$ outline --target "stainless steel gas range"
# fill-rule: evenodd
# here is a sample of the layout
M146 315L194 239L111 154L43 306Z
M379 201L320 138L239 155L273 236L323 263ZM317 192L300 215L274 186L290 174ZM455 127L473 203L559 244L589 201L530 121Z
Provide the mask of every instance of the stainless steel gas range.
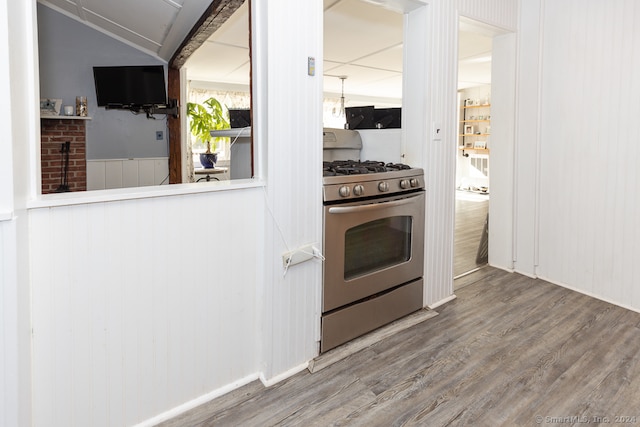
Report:
M321 352L326 351L422 308L423 294L424 223L425 191L423 170L400 164L388 164L376 161L360 161L359 156L363 142L356 130L324 129L323 197L324 213L323 243L324 253Z

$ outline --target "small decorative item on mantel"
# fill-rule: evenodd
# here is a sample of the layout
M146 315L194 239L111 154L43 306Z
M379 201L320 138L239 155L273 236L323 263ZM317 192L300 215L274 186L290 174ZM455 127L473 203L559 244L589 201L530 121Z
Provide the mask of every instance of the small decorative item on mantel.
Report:
M81 117L85 117L88 115L87 106L87 98L84 96L77 96L76 99L76 115Z
M47 98L40 100L40 115L49 117L52 116L59 116L60 112L62 101L61 99L53 99Z

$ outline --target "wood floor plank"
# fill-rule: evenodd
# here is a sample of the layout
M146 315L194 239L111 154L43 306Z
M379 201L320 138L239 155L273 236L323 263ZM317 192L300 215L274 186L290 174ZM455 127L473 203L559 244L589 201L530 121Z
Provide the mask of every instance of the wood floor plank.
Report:
M495 378L488 377L492 370L499 371L504 363L504 356L513 344L507 340L510 334L515 337L519 330L507 324L502 331L498 327L494 331L488 330L479 331L463 340L458 340L450 354L443 355L432 365L420 371L418 377L431 379L427 388L412 378L407 382L388 386L380 399L363 409L366 417L374 416L378 418L384 414L386 401L394 407L394 417L405 404L405 416L418 423L427 416L432 418L446 402L448 418L440 421L446 424L459 416L467 410L469 402L462 399L461 392L467 393L472 392L482 397L486 389L495 383ZM473 355L478 353L476 348L489 347L490 351L481 359ZM411 394L413 399L404 399L401 392ZM359 413L350 415L352 419L363 416ZM421 401L422 407L415 406L415 400ZM454 406L458 406L457 411L450 411ZM389 394L394 395L393 399L387 398ZM473 386L478 386L478 390L473 390ZM424 394L421 399L415 398Z
M242 387L201 405L195 409L190 410L171 419L156 425L159 427L173 427L196 426L202 426L205 421L222 408L234 407L251 398L255 395L264 392L264 387L260 381L256 380Z
M543 281L487 267L487 271L456 292L457 299L438 308L438 316L398 332L313 374L306 371L266 389L252 384L186 413L182 420L193 424L167 424L162 427L180 425L215 426L425 426L467 425L480 426L549 425L547 417L596 417L635 416L640 424L640 320L638 314Z
M310 362L309 367L309 371L313 373L325 368L350 355L370 346L375 343L395 334L416 324L437 316L438 312L428 309L423 309L406 316L365 335L357 338L330 351L319 356Z

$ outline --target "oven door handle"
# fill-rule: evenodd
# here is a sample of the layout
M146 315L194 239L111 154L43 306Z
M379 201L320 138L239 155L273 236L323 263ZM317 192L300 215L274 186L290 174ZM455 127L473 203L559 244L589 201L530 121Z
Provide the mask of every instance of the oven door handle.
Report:
M329 207L329 214L345 214L362 212L374 210L384 208L391 208L405 205L410 204L414 202L416 198L420 197L419 195L417 196L413 196L397 200L386 202L355 206L339 207Z

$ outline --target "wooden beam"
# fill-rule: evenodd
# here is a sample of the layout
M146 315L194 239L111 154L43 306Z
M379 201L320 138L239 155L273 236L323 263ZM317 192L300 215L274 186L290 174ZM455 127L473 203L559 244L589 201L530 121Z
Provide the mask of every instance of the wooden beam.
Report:
M228 18L232 16L235 12L246 0L213 0L211 4L203 14L174 54L169 64L171 67L179 69L183 66L188 58L218 29Z
M167 115L168 125L169 151L169 184L182 183L182 163L181 140L181 125L179 116ZM169 66L168 71L168 98L177 100L177 106L181 105L180 92L180 70Z

